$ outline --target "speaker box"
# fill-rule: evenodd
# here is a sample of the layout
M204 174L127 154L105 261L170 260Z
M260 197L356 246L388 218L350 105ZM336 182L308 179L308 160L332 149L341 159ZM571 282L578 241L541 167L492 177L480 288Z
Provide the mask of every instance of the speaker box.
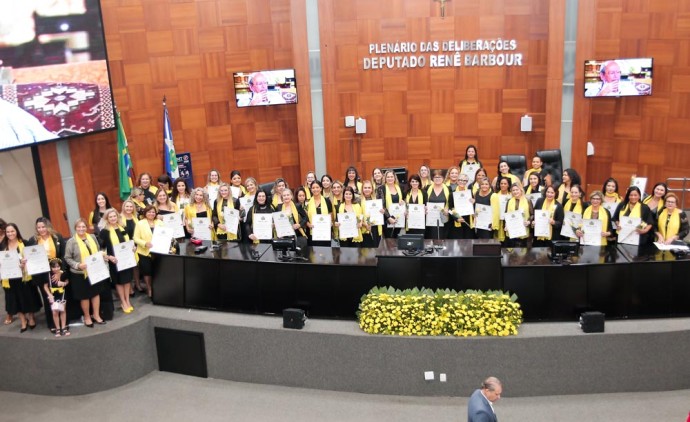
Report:
M306 318L304 310L295 308L287 308L283 310L283 327L286 328L297 329L301 329L304 327Z
M498 241L490 239L474 239L472 246L472 252L473 256L501 256L501 245Z
M605 326L605 314L598 312L585 312L581 314L579 323L581 328L583 332L588 333L597 333L604 332Z

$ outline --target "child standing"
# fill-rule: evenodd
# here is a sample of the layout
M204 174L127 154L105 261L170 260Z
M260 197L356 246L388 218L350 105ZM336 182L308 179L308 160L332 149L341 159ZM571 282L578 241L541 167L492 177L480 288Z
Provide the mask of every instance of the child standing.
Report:
M67 274L62 269L62 261L58 258L50 259L50 268L51 270L49 283L44 284L44 288L50 301L54 323L56 328L55 337L70 336L69 328L66 323L66 312L65 287L69 283Z

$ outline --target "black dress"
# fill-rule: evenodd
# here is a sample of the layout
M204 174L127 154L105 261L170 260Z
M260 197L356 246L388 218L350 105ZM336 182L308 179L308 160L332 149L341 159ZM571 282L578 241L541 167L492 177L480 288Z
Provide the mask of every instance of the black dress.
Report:
M253 220L255 214L272 214L274 211L274 209L270 203L265 203L267 204L261 205L256 204L250 208L247 214L247 218L244 224L244 231L247 235L249 239L249 235L253 234ZM271 243L273 239L265 239L258 241L261 243Z
M18 313L34 313L41 309L41 299L36 286L30 281L24 281L20 278L15 278L13 279L9 279L9 289L5 289L6 299L6 312L10 315L14 315Z
M425 233L425 238L430 239L447 239L448 224L454 224L449 220L447 223L443 224L438 227L431 227L427 226ZM445 205L446 202L445 191L441 190L440 194L436 195L434 191L433 187L431 187L428 192L429 192L428 200L427 204L432 203L441 203ZM450 198L448 198L449 209L452 208L452 195L450 195Z
M124 285L130 283L133 278L133 268L126 269L118 272L117 265L109 261L108 263L111 281L115 284ZM107 255L114 256L114 246L112 243L110 236L111 229L105 228L100 233L101 244L105 245L107 251ZM119 243L123 243L129 240L129 238L125 230L121 228L115 228L115 232L118 238Z

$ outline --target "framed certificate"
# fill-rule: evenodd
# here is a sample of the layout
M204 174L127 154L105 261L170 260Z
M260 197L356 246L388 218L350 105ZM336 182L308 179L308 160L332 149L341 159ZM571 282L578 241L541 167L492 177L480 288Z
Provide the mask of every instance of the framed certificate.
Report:
M4 279L20 278L23 276L20 264L20 257L16 250L6 251L0 252L0 276Z
M551 238L551 226L550 222L551 218L551 213L547 210L540 209L534 211L534 236L537 237Z
M466 216L474 214L474 206L470 200L472 199L471 191L467 190L459 191L453 192L454 206L455 213L460 216Z
M491 206L487 205L479 204L475 204L475 210L476 214L475 225L476 228L482 230L492 230L491 226L493 221L493 210Z
M584 219L582 222L582 226L581 228L583 235L580 239L581 244L585 245L594 246L601 246L602 242L602 221L598 219Z
M523 237L527 235L527 230L525 224L524 216L521 210L514 210L516 211L506 212L505 217L505 228L508 235L511 239Z

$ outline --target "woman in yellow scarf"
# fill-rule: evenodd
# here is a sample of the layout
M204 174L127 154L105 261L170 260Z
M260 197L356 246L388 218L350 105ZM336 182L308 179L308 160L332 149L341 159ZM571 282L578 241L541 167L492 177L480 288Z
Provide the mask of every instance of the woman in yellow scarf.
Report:
M369 180L364 180L362 184L362 194L360 197L360 202L364 212L365 220L362 227L363 241L363 247L372 248L377 248L380 242L382 231L382 226L372 226L370 223L370 215L366 205L367 201L376 200L373 183ZM385 210L382 208L376 212L379 212L385 215Z
M412 204L421 205L425 205L427 201L427 193L422 187L422 181L420 175L411 175L408 180L408 190L405 196L405 202L408 207ZM406 223L406 234L419 234L424 235L426 229L409 229Z
M134 309L129 300L131 283L133 279L133 268L118 271L117 264L118 261L115 255L115 249L119 247L118 245L129 241L130 237L125 230L120 224L120 216L114 208L109 208L104 214L104 216L99 225L101 229L99 235L101 243L106 249L106 259L109 264L110 276L111 280L115 285L122 309L124 313L131 313Z
M453 207L450 213L451 214L453 223L449 226L448 239L472 239L475 237L474 228L474 214L465 214L461 215L455 208L455 204L453 199ZM469 194L469 201L474 205L475 201L470 190L466 189L469 182L469 176L466 174L460 174L457 180L457 186L455 191L451 191L451 196L456 192L465 192L465 194Z
M655 219L664 208L664 197L668 192L668 188L665 183L659 182L654 185L652 192L652 194L646 197L642 201L642 203L647 205L652 213Z
M690 232L690 227L686 213L678 208L679 198L673 193L668 193L664 198L666 208L660 213L657 224L658 230L656 234L657 241L661 243L668 244L684 239Z
M387 170L384 176L383 196L384 202L384 207L387 211L384 215L384 219L387 224L384 228L384 237L396 238L401 229L393 227L397 221L394 215L389 214L389 209L394 204L404 205L404 198L395 173L391 170Z
M493 192L489 179L484 176L482 179L477 181L478 191L474 196L475 202L475 210L478 214L479 209L478 205L490 206L492 213L492 222L489 230L486 230L476 227L476 237L479 239L492 239L499 229L500 225L500 209L498 194Z
M601 240L601 246L607 246L607 238L611 236L613 232L612 219L607 209L603 205L603 200L604 194L600 191L594 191L589 195L590 205L583 211L583 224L586 224L586 220L600 220L602 225ZM579 227L576 231L577 238L583 238L583 232Z
M345 238L341 236L339 238L341 247L358 247L362 245L363 238L361 229L364 215L360 204L354 203L355 193L354 189L350 186L345 186L343 194L343 200L338 209L336 215L337 220L335 223L336 228L341 226L340 218L352 218L353 214L357 222L358 235L353 237Z
M634 231L640 235L639 245L643 245L651 243L653 239L651 230L656 222L648 206L641 202L641 192L637 186L630 186L627 191L624 199L617 209L612 219L616 230L620 231L622 227L620 220L621 216L632 218L640 218L641 222ZM622 240L618 239L619 243Z
M618 184L617 180L613 178L608 178L604 183L602 187L602 191L604 195L602 206L604 206L609 212L612 217L618 206L622 200L618 192Z
M208 202L208 198L203 188L195 188L192 192L192 196L193 202L187 205L184 211L184 223L188 233L193 236L194 232L193 222L194 218L209 218L209 227L215 240L215 233L212 221L212 208Z
M282 211L287 214L291 218L292 226L295 231L295 236L300 237L306 237L305 229L307 225L308 218L307 213L302 207L298 207L293 201L293 195L291 189L285 188L282 193L282 203L278 204L275 211Z
M538 200L537 201L534 208L535 220L538 213L548 213L550 228L550 236L546 237L535 237L533 243L533 247L550 247L553 240L557 240L560 239L560 233L564 218L564 213L563 208L560 203L556 200L556 191L555 186L551 185L544 188L543 193L543 197ZM531 227L535 226L534 221Z
M446 239L448 230L449 221L448 217L449 211L452 207L452 195L449 188L444 183L443 170L437 169L432 171L432 178L433 184L427 188L427 214L432 203L441 208L441 212L440 219L435 226L426 226L425 238L430 239Z
M310 189L313 196L307 202L307 222L306 224L309 229L309 246L322 246L331 247L331 241L313 241L311 230L314 226L313 223L315 218L329 218L332 224L333 220L333 207L329 199L322 194L323 190L322 183L316 180L311 183Z
M522 181L516 176L510 173L510 168L508 162L504 161L500 161L498 165L498 176L495 177L492 182L492 186L494 186L494 189L497 193L500 189L499 182L500 184L500 178L503 177L510 179L510 186L517 183L518 185L522 186Z
M93 328L94 322L98 324L105 324L105 322L100 316L100 292L108 287L108 283L104 280L92 285L88 277L86 262L87 258L92 255L99 254L105 259L105 253L100 252L97 240L95 236L87 233L86 219L80 218L75 221L75 235L67 241L65 255L65 261L70 269L70 284L72 287L72 296L75 300L79 300L83 314L85 327ZM93 307L93 317L90 312L90 307Z
M459 164L460 173L467 175L470 183L473 183L476 179L476 173L479 168L482 168L482 164L479 160L476 146L472 145L466 146L465 157Z
M557 199L559 203L564 204L567 200L570 193L570 190L573 185L581 185L581 179L578 173L573 168L568 168L563 171L562 178L562 183L558 187L558 192Z
M3 279L2 284L5 289L5 293L10 295L6 300L6 310L9 315L17 314L21 322L20 333L24 332L28 329L34 329L37 325L33 314L41 308L41 299L36 288L31 281L31 277L26 271L25 265L27 261L23 258L24 244L23 239L16 224L12 223L7 223L5 230L5 238L0 246L0 250L5 251L15 251L19 254L20 264L22 270L23 276L11 279Z
M239 222L237 227L234 228L235 233L231 233L230 227L226 224L225 217L225 208L239 210L239 200L233 197L231 193L230 186L225 183L222 183L219 188L218 195L213 206L212 215L212 223L214 227L216 239L221 240L237 241L240 233ZM243 210L240 214L240 221L243 219L244 213Z
M534 214L533 207L531 201L524 196L524 193L520 183L514 183L511 187L512 198L507 202L506 209L506 213L516 211L521 211L524 220L524 224L527 228L527 234L523 236L510 238L510 234L506 229L506 234L509 238L505 241L508 247L526 247L530 236L530 229Z
M420 166L420 167L418 175L419 175L421 182L421 189L425 191L426 191L426 188L432 184L432 181L430 175L430 168L426 165L425 165Z
M153 258L149 249L153 246L152 241L153 233L156 227L163 226L163 222L157 218L157 211L154 206L150 205L144 209L144 218L138 222L135 228L133 239L137 247L138 265L140 273L144 280L146 287L148 297L152 296Z

